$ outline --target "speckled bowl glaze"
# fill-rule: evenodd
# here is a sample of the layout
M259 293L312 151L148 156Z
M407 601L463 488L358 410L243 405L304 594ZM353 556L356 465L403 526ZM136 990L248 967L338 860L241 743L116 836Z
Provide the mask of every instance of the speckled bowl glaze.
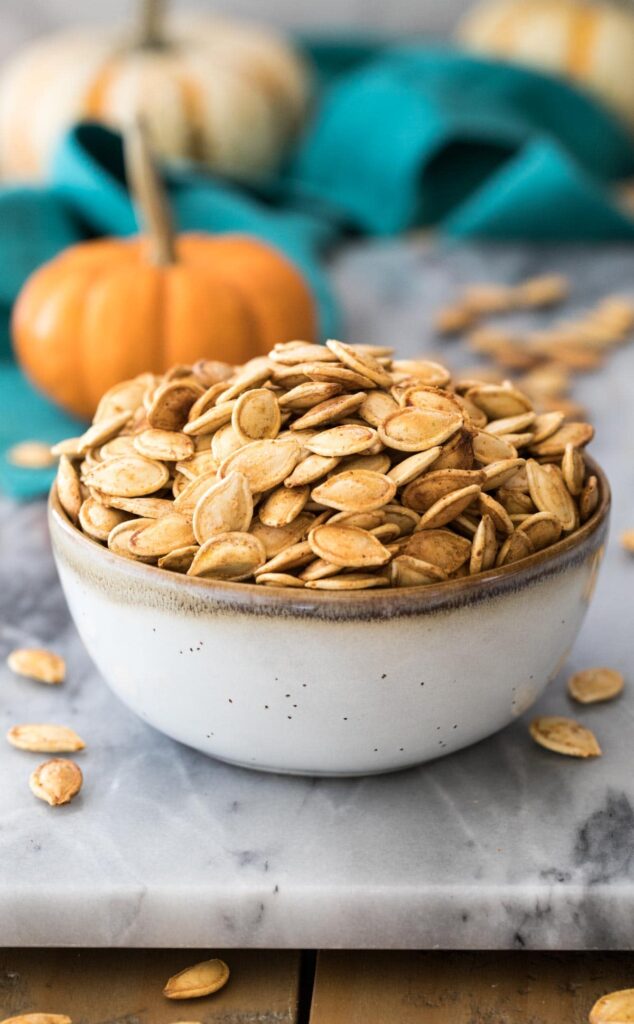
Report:
M458 750L501 729L533 704L566 659L591 597L606 538L610 497L606 477L593 465L601 484L601 501L595 515L575 534L517 564L455 581L418 588L342 593L315 592L192 579L122 558L86 537L68 521L53 490L50 501L50 526L56 562L71 612L87 649L115 693L143 719L166 734L209 755L253 769L314 775L358 775L398 770Z

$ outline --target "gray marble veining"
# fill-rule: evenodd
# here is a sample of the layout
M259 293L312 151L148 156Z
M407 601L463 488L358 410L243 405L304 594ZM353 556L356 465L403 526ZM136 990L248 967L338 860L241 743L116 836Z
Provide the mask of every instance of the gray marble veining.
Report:
M69 620L51 560L42 502L23 507L0 503L0 732L19 721L58 721L73 726L89 743L81 759L86 781L81 796L68 808L50 809L32 798L26 780L38 757L0 746L0 932L5 945L542 948L634 948L634 665L631 610L634 565L616 544L620 529L634 525L634 350L622 349L602 373L582 380L576 394L591 407L599 435L593 449L611 476L615 498L612 537L593 607L570 659L569 670L598 663L614 666L629 676L629 689L617 703L573 710L559 677L538 706L541 712L573 714L595 730L606 753L589 764L561 758L535 747L527 737L526 719L473 748L405 773L365 779L316 780L255 774L211 761L153 732L117 702L91 664ZM634 249L432 249L422 240L354 248L338 259L333 274L349 315L349 340L395 342L405 354L429 348L431 310L464 280L505 278L548 268L570 271L579 308L610 289L634 294ZM2 663L11 647L32 643L56 647L68 658L68 682L61 688L49 688L12 676ZM447 343L447 358L464 361L459 344Z

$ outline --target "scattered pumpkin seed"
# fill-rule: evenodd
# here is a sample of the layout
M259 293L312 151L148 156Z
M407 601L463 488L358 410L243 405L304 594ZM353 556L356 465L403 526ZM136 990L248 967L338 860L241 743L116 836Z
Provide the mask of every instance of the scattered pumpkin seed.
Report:
M624 679L622 674L614 669L604 668L589 668L573 674L568 681L568 692L570 696L581 703L587 704L610 700L619 695L624 687Z
M48 684L60 684L65 680L66 667L64 659L59 655L44 649L26 648L12 650L7 659L7 666L16 674Z
M64 726L52 724L24 724L11 727L7 734L7 740L13 746L22 750L43 753L69 753L76 752L85 748L85 742L71 729Z
M598 999L590 1011L589 1024L632 1024L634 1020L634 989L624 989L607 994Z
M552 751L569 756L583 758L600 756L602 751L592 731L571 719L557 716L544 716L533 720L529 728L530 734L537 744Z
M31 791L35 796L53 806L59 806L70 802L80 791L83 781L81 769L72 761L62 758L56 758L40 764L31 774L29 784Z
M198 998L210 995L224 987L229 980L230 972L226 963L219 959L211 959L183 970L170 978L163 989L163 994L169 999L178 1000Z
M51 447L43 442L34 440L32 441L24 441L14 445L7 451L7 458L10 463L20 468L33 469L46 469L56 464L56 454L52 452ZM79 454L78 450L73 447L73 454Z

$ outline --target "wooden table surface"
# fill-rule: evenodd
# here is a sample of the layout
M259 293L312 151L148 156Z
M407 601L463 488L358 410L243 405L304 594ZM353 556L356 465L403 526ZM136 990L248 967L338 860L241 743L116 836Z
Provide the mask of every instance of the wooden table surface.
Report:
M205 1024L585 1024L592 1004L603 993L634 985L634 953L492 953L340 951L184 950L64 950L6 949L0 951L0 1019L33 1012L67 1014L75 1024L173 1024L184 1021ZM161 995L166 978L187 966L217 954L231 967L231 980L221 992L207 998L172 1003Z

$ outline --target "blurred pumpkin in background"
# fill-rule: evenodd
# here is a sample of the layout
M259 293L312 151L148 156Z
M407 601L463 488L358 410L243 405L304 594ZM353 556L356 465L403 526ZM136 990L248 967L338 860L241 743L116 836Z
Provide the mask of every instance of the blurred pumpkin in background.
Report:
M151 144L161 156L191 158L220 173L236 178L257 177L276 167L303 118L308 96L308 77L301 61L283 37L251 24L217 16L182 15L169 20L163 15L164 0L137 0L139 14L137 30L128 32L93 28L66 31L32 43L7 64L0 82L0 169L6 178L23 180L44 178L54 146L67 128L76 120L91 119L120 128L133 112L142 116L147 123Z
M14 306L12 321L13 342L18 362L36 387L69 412L88 419L94 412L100 397L110 386L148 370L160 374L176 364L190 364L201 358L238 364L268 352L275 343L296 338L315 340L317 311L312 295L299 270L273 247L249 236L191 233L174 236L168 210L141 128L133 125L126 134L126 165L131 186L147 228L145 237L95 240L73 246L34 272L25 284Z
M571 79L595 94L634 130L634 4L617 0L484 0L465 17L458 31L460 41L471 50L530 65Z

